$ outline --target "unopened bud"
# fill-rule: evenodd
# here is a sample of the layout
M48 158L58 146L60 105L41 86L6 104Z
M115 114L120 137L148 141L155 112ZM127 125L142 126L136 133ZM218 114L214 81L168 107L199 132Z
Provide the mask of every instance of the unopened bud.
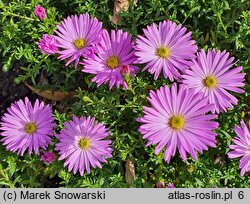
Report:
M155 188L164 188L165 186L163 182L162 181L158 181L155 185Z
M122 65L122 69L121 69L123 74L130 74L130 72L129 65Z

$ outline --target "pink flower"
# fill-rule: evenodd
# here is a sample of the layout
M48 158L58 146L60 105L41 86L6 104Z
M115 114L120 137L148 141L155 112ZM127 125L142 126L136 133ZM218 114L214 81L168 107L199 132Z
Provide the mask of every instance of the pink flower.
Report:
M92 82L96 82L98 87L99 85L109 83L109 89L111 89L115 84L118 89L122 84L126 90L128 87L128 85L124 79L123 74L130 74L131 77L135 77L135 73L138 69L138 67L134 66L136 59L133 48L133 42L131 41L132 35L128 34L128 33L121 30L116 31L112 30L110 34L104 29L100 43L96 47L98 51L94 57L95 58L88 58L82 63L85 67L81 70L86 73L95 74L95 76L92 80Z
M44 8L45 7L39 6L35 6L35 9L34 14L41 20L45 19L46 17L46 12Z
M176 188L173 183L169 182L167 186L167 188Z
M58 52L59 56L58 59L63 60L68 59L66 66L70 64L73 60L76 68L81 58L86 58L93 57L94 53L95 46L100 42L100 36L102 32L102 24L97 18L93 18L88 14L80 14L79 16L75 15L72 15L63 20L60 25L57 25L57 29L54 31L56 34L56 39L60 48Z
M94 117L79 117L73 116L72 120L64 123L65 127L58 136L56 135L59 141L56 145L55 150L59 151L59 156L58 160L66 159L64 166L68 166L68 172L73 171L74 175L79 171L81 176L83 176L85 172L90 173L91 167L95 168L97 167L102 168L102 163L107 163L107 158L111 158L113 149L111 147L112 140L106 139L111 133L102 123L97 122Z
M55 36L53 35L50 36L46 34L43 34L43 36L38 43L37 41L36 43L38 46L38 47L42 53L50 55L50 54L54 54L57 53L58 49L57 42Z
M154 74L154 81L158 78L162 71L164 78L168 78L172 81L179 78L181 74L193 63L189 62L196 57L195 54L197 50L196 42L191 38L192 32L186 32L187 28L183 27L181 24L177 25L176 23L169 20L166 20L159 23L159 25L154 24L154 23L143 30L145 36L138 35L136 40L135 53L138 59L137 60L140 64L144 63L147 65L141 70L143 71L147 70L152 74Z
M43 160L46 164L50 164L51 163L55 160L55 156L53 152L43 152L45 153L41 156L41 160Z
M216 51L215 49L206 51L203 49L196 54L197 58L192 60L193 63L187 71L182 76L183 80L183 84L185 84L196 93L202 93L204 97L208 97L208 104L215 104L215 105L211 112L214 113L226 112L228 108L233 108L233 106L237 104L238 100L235 96L232 95L233 92L240 93L244 93L243 88L245 84L244 82L244 78L246 74L241 72L243 68L242 66L235 67L234 57L230 57L230 53L225 50L221 52L220 50Z
M203 97L202 93L196 93L185 86L182 85L178 86L175 82L170 89L167 84L156 91L151 90L149 95L148 100L152 107L143 106L144 117L136 118L138 122L142 123L138 131L143 135L143 139L149 140L148 141L145 146L156 145L155 154L159 154L161 150L165 150L164 159L169 164L172 156L176 154L177 148L183 160L187 160L187 152L196 160L198 159L197 152L202 153L210 147L216 147L216 133L213 131L218 128L218 123L212 120L218 116L214 114L209 114L214 105L213 104L207 105L208 99L207 97Z
M233 144L228 147L232 150L229 152L228 153L228 157L231 158L236 158L241 157L240 162L239 168L241 169L240 175L243 176L245 173L250 171L250 121L249 119L248 126L245 124L244 120L240 120L242 121L240 122L241 126L236 126L234 129L234 130L237 135L237 136L232 139L232 140L234 144Z
M33 152L38 155L40 154L40 148L46 150L48 146L51 142L51 137L54 133L53 129L55 125L54 120L52 113L52 109L50 105L45 105L44 102L39 102L38 98L33 105L29 99L26 96L24 100L15 101L7 110L7 111L2 118L0 124L1 137L1 141L8 151L16 152L23 157L25 151L28 150L29 156Z

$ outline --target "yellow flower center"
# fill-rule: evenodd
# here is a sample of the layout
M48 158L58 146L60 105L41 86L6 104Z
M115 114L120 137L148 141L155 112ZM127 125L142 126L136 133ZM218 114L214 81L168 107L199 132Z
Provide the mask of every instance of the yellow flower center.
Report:
M106 62L107 66L112 69L114 69L118 67L119 65L119 59L115 56L111 56Z
M74 39L73 43L76 49L80 49L84 47L85 47L86 43L86 40L82 38L79 38L75 40Z
M79 144L80 148L84 150L88 150L90 146L91 142L89 141L91 140L85 137L83 138L81 138L79 142Z
M204 85L208 87L209 88L213 88L217 85L217 81L215 77L213 76L207 76L203 81Z
M183 128L185 124L185 122L182 116L174 116L170 118L169 123L170 127L175 130L178 130Z
M36 124L32 122L28 123L25 127L25 132L29 134L32 134L36 132L37 128Z
M168 48L166 47L161 47L157 49L156 54L158 56L164 59L168 58L170 54L170 52Z

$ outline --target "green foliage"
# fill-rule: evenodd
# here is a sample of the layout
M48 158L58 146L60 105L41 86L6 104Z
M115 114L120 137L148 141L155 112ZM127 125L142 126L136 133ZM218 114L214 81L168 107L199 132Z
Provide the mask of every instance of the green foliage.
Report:
M55 161L48 166L35 155L30 156L26 153L24 157L20 157L13 153L7 152L4 147L0 145L0 154L4 155L0 164L0 186L9 187L129 187L125 180L125 160L132 155L134 159L136 178L131 187L153 187L156 182L161 180L174 183L176 187L212 187L216 185L220 187L250 187L250 174L240 177L238 168L239 159L229 160L226 155L232 138L235 134L233 129L243 117L247 121L250 117L249 103L250 99L250 41L250 13L249 9L250 5L249 0L184 0L180 1L174 0L139 0L137 6L131 5L128 11L121 13L121 22L117 25L112 24L113 1L103 0L88 0L84 1L76 0L38 0L26 1L17 0L0 2L0 20L1 24L0 33L0 51L3 59L2 66L3 71L7 72L11 68L14 61L20 61L20 75L15 81L19 83L29 80L35 85L38 83L41 72L49 79L49 88L55 90L59 89L64 91L77 90L77 96L72 100L65 101L60 103L60 109L55 110L54 114L58 127L54 132L58 133L64 127L63 122L71 119L72 115L83 116L95 116L99 122L103 122L111 131L112 146L114 150L113 155L104 165L102 169L92 169L91 173L83 176L70 174L63 166L63 161ZM199 47L227 50L235 57L238 65L243 65L246 78L245 94L235 96L239 99L239 104L225 114L220 114L217 120L220 126L217 132L217 147L208 150L195 161L190 158L186 161L182 161L177 153L169 165L165 163L163 152L158 155L154 155L154 146L145 148L145 143L138 131L139 124L134 120L142 115L142 105L148 105L147 98L150 89L155 89L170 83L161 76L157 81L153 81L153 76L146 72L137 74L137 78L129 79L130 85L130 90L112 88L111 92L105 84L98 88L91 82L92 76L83 74L79 69L75 69L71 66L65 67L64 62L56 60L56 56L46 56L39 51L35 43L39 40L44 33L52 34L56 24L69 15L87 13L98 18L107 29L122 29L135 36L142 33L142 29L147 25L168 19L181 23L191 31ZM47 18L41 22L33 13L34 7L39 4L46 8ZM53 150L55 139L49 148Z

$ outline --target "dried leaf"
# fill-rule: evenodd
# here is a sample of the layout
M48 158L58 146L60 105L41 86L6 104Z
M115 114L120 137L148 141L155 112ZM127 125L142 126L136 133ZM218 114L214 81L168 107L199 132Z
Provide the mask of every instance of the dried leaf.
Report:
M209 39L209 33L207 33L204 40L206 43Z
M114 0L114 6L113 13L112 22L117 25L119 22L120 18L119 14L121 11L125 11L126 12L128 10L129 6L130 0ZM136 6L138 1L139 0L133 0L134 5Z
M41 90L34 87L26 83L25 84L26 86L35 93L40 96L47 99L56 101L60 101L65 99L66 98L74 96L77 92L75 91L68 92L56 91L47 90L41 91Z
M132 185L133 181L134 183L135 177L135 169L134 165L133 160L132 158L128 158L126 161L125 166L125 177L127 184Z

